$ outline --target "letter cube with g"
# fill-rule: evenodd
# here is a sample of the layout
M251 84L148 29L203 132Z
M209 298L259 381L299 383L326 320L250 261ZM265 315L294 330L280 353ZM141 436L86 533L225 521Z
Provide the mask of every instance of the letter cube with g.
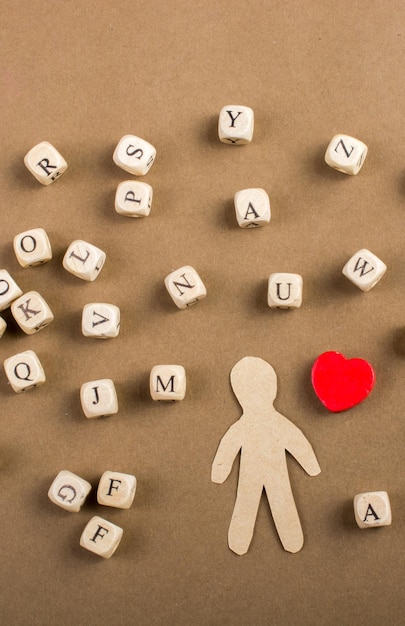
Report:
M274 273L270 275L268 283L268 307L273 308L287 309L290 308L299 308L302 303L302 298L303 280L301 275L290 273Z
M113 161L122 169L134 175L145 175L151 167L156 157L156 149L148 142L134 135L126 135L121 138L116 147L113 156Z
M376 491L378 492L359 493L354 498L354 508L355 518L358 526L363 529L390 525L392 521L392 518L390 502L387 492L383 491Z
M184 367L180 365L158 365L153 367L150 373L150 393L153 400L172 401L179 401L184 399L186 391L186 373Z
M110 558L116 550L121 540L123 533L123 529L116 525L98 516L94 516L88 523L83 531L80 540L80 546L106 559Z
M48 142L44 141L35 146L25 155L24 160L25 165L35 178L43 185L49 185L59 178L67 169L67 164L65 160L55 147Z
M148 216L151 210L153 191L151 186L144 182L135 180L131 181L124 181L119 184L116 191L115 200L115 209L117 213L125 216L138 218Z
M70 512L79 512L92 488L89 482L77 475L67 470L62 470L57 475L51 485L48 492L48 497L53 503Z
M98 504L123 509L129 509L133 502L135 496L137 481L134 475L119 472L105 471L100 479L97 492L97 500Z
M325 154L325 162L331 167L339 171L349 175L356 175L360 170L364 163L368 149L366 145L361 141L347 135L341 134L334 136L329 144Z
M181 309L185 309L206 297L206 289L201 279L195 269L190 266L184 266L171 273L166 277L164 282L167 290L176 306Z
M44 371L38 357L34 351L30 350L9 357L4 362L4 367L6 375L13 390L17 393L23 392L43 384L46 380Z
M87 418L94 418L112 415L118 413L118 401L114 382L110 379L100 379L82 384L80 391L80 396L82 408L84 413Z
M82 240L76 240L70 244L63 258L63 267L69 272L83 280L91 282L97 278L104 264L107 255L100 249L94 245Z
M254 123L254 111L249 107L238 105L227 105L222 108L219 115L218 126L218 134L219 138L222 143L227 143L236 145L247 144L251 142L253 137Z

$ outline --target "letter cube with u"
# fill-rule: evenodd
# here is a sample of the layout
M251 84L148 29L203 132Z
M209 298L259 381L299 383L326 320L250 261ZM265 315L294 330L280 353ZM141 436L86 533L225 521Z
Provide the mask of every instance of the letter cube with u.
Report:
M364 163L368 149L366 145L361 141L347 135L340 134L333 137L325 153L325 162L331 167L339 171L349 175L356 175L360 170Z
M102 250L90 243L80 240L76 240L70 244L63 258L63 266L67 271L80 278L86 281L92 282L97 278L104 264L106 258L106 254Z
M37 291L32 291L24 294L11 304L11 312L15 320L20 327L26 334L31 335L36 333L50 324L54 318L53 313L44 299Z
M206 297L206 289L201 279L195 269L190 266L184 266L169 274L165 279L165 285L173 301L179 309L185 309Z
M116 191L115 200L115 209L117 213L125 216L138 218L148 216L151 210L153 191L151 186L144 182L135 180L131 181L124 181L119 184Z
M34 351L29 350L10 357L4 361L4 367L6 375L12 388L17 394L34 388L44 383L46 379L45 374L39 359Z
M55 478L50 487L48 493L48 497L53 503L70 512L79 512L92 488L91 484L87 481L79 476L67 470L62 470Z
M179 401L184 399L186 391L186 373L184 367L180 365L158 365L153 367L150 373L150 393L153 400L162 401Z
M392 521L392 518L390 502L387 492L383 491L379 491L375 492L371 492L358 494L354 497L354 508L355 518L358 526L363 529L390 525Z
M270 275L268 283L268 304L270 308L278 308L282 309L297 308L301 307L302 301L303 280L300 274L286 273L274 273Z
M67 164L65 160L55 147L48 142L44 141L35 146L25 155L24 160L25 165L35 178L43 185L49 185L59 178L67 170Z
M218 126L218 135L221 142L230 144L239 145L251 143L253 137L254 123L254 111L249 107L238 105L227 105L222 108L219 115Z
M126 135L121 138L116 147L113 156L113 161L122 169L134 175L145 175L151 167L156 157L156 149L148 142L134 135Z
M116 525L98 516L94 516L88 523L82 533L80 540L80 546L106 559L110 558L116 550L121 540L123 533L123 529Z
M347 278L362 291L366 292L372 289L380 280L386 272L387 266L375 255L367 249L361 249L354 255L353 255L345 265L342 271L343 275Z
M80 396L82 408L84 413L87 418L94 418L112 415L118 413L118 401L115 386L111 379L101 379L93 381L87 382L82 385L80 391Z
M97 500L98 504L123 509L129 509L133 502L135 496L137 481L134 475L119 472L105 471L100 479L97 492Z

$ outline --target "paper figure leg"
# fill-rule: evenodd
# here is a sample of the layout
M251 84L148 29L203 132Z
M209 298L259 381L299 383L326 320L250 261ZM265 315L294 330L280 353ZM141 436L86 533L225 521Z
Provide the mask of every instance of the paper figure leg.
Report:
M240 556L248 551L252 538L263 487L260 482L256 485L252 486L251 482L244 480L240 475L236 500L232 517L228 533L228 544L230 549Z
M265 485L265 490L275 525L281 542L285 550L292 553L300 551L303 546L304 540L302 529L300 521L288 478L287 478L275 484L270 483Z

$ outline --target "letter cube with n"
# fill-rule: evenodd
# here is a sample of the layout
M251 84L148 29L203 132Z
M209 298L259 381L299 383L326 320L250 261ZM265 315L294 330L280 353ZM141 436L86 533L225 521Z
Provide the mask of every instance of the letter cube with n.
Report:
M116 147L113 156L114 162L122 169L134 175L145 175L151 167L156 157L156 149L148 142L134 135L126 135L121 138Z
M147 183L134 180L135 181L124 181L119 184L116 191L115 200L115 209L118 214L136 218L148 216L150 214L152 202L153 192L152 187Z
M221 142L232 144L247 144L252 141L254 126L254 111L249 107L238 105L227 105L222 108L219 115L218 126L218 135Z
M366 145L361 141L347 135L340 134L333 137L325 153L325 162L331 167L339 171L349 175L356 175L360 170L364 163L368 149Z
M105 471L100 479L97 492L97 500L98 504L123 509L129 509L133 502L135 496L137 481L134 475L119 472Z
M184 266L166 276L164 283L172 299L178 308L185 309L206 297L206 289L201 279L195 269L190 266Z
M52 251L50 242L47 234L45 230L41 228L37 228L19 234L14 237L13 244L14 250L17 260L21 266L25 268L39 265L49 261L52 259Z
M92 282L97 278L104 264L106 258L106 254L102 250L90 243L80 240L76 240L70 244L63 258L63 266L67 271L80 278L86 281Z
M0 311L2 311L7 308L8 308L12 301L13 301L23 294L21 289L10 275L7 270L1 268L0 273Z
M290 273L274 273L270 275L268 283L268 307L273 308L287 309L290 308L299 308L302 303L302 298L303 280L301 275Z
M123 533L123 529L116 525L98 516L94 516L88 523L82 533L80 540L80 546L106 559L110 558L116 550L121 540Z
M84 336L98 338L112 338L118 336L120 327L120 310L116 305L105 303L90 303L83 306L82 317L82 332Z
M77 475L67 470L62 470L55 478L50 487L48 493L48 497L53 503L70 512L79 512L92 488L89 482Z
M241 228L246 228L259 227L269 223L271 215L270 210L270 204L269 197L265 190L258 188L246 189L236 192L234 200L237 222Z
M345 265L342 271L343 275L345 276L360 289L365 292L369 291L378 283L385 273L387 268L385 264L375 255L367 249L361 249L354 255L353 255Z
M20 393L36 387L44 383L46 379L44 371L38 357L35 352L31 350L13 355L4 361L4 367L6 375L12 388L16 393Z
M390 502L387 492L383 491L379 491L375 492L371 492L358 494L354 497L354 510L356 522L361 529L390 525L392 521L392 518Z
M87 418L94 418L112 415L118 413L118 401L115 386L111 379L98 379L100 380L90 381L85 383L81 386L80 393L81 404L84 413Z
M67 167L66 161L53 145L45 141L34 146L25 156L24 161L25 165L35 178L43 185L50 185L66 171Z
M150 393L153 400L172 401L179 401L184 399L186 391L186 373L184 367L179 365L158 365L153 367L150 373Z
M37 291L30 291L21 296L11 304L11 312L15 320L20 327L26 334L31 335L36 333L50 324L54 318L52 311L42 296Z

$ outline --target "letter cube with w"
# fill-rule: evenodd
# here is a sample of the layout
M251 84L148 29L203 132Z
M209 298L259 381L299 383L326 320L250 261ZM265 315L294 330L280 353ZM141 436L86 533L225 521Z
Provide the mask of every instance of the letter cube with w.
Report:
M153 367L150 373L150 393L153 400L161 401L179 401L184 399L186 391L186 373L184 367L180 365L158 365Z
M345 265L342 271L343 275L345 276L362 291L366 292L373 288L385 274L387 267L375 254L366 249L361 249L353 255Z
M179 309L185 309L206 297L206 289L201 279L195 269L190 266L184 266L166 276L164 283L173 301Z

